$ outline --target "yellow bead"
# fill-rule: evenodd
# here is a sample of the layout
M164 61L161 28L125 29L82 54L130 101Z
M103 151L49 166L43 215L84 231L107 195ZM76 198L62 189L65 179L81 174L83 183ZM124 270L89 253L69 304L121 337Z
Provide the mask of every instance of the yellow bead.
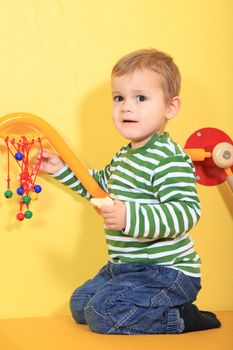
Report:
M37 193L36 193L33 191L29 191L28 195L31 199L32 200L37 200L38 196Z

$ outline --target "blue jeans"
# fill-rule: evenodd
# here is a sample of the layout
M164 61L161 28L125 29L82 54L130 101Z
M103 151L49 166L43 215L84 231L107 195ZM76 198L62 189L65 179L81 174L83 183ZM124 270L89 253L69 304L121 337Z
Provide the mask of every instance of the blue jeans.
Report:
M83 324L88 324L90 328L93 332L105 334L160 334L164 333L171 334L181 333L184 328L184 323L179 312L178 306L195 300L200 287L200 278L189 277L182 272L165 266L153 264L131 263L127 263L117 264L108 262L93 279L89 280L80 287L75 290L71 297L70 304L72 315L77 322Z

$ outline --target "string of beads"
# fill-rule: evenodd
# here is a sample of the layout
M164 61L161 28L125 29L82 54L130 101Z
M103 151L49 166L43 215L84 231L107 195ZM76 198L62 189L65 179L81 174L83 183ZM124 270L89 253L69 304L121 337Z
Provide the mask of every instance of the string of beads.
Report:
M5 192L4 191L4 196L9 199L13 196L13 191L11 190L10 167L10 161L11 155L13 159L15 159L20 169L18 181L19 185L16 192L20 199L19 205L20 205L19 211L15 217L20 221L24 220L24 218L29 219L31 218L33 214L30 208L31 201L36 200L38 196L38 193L42 192L42 187L36 183L36 181L42 159L42 140L40 137L36 139L28 140L24 135L18 140L14 139L16 138L11 139L7 136L4 140L6 145L7 151L7 188ZM34 146L39 147L39 155L36 162L35 166L30 166L29 162L30 158L30 152Z

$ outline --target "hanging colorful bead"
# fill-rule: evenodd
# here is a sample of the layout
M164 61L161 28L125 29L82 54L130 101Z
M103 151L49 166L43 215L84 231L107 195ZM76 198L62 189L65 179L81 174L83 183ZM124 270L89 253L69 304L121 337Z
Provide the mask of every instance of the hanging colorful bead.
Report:
M37 199L38 195L42 190L41 186L35 183L40 167L42 159L42 139L40 138L29 141L24 135L18 141L15 139L10 140L8 136L4 140L6 144L7 152L8 168L7 185L7 189L4 193L5 198L10 198L13 196L13 192L10 188L10 155L15 159L20 169L19 178L19 186L16 190L17 195L21 197L20 202L20 208L16 218L20 221L24 220L24 218L29 219L32 217L33 213L29 208L31 201ZM39 156L37 157L37 161L31 170L29 163L29 154L32 149L36 144L37 148L39 145ZM26 206L26 210L24 209Z

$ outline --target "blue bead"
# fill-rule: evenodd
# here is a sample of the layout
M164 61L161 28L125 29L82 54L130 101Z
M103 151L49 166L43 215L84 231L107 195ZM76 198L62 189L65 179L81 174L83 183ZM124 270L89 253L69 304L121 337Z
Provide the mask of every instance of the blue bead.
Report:
M40 185L36 185L34 186L34 190L36 193L40 193L42 191L42 187Z
M20 152L15 153L15 156L14 156L16 160L21 161L23 158L23 154Z
M17 194L20 195L21 195L25 192L24 191L23 187L19 187L17 190Z

